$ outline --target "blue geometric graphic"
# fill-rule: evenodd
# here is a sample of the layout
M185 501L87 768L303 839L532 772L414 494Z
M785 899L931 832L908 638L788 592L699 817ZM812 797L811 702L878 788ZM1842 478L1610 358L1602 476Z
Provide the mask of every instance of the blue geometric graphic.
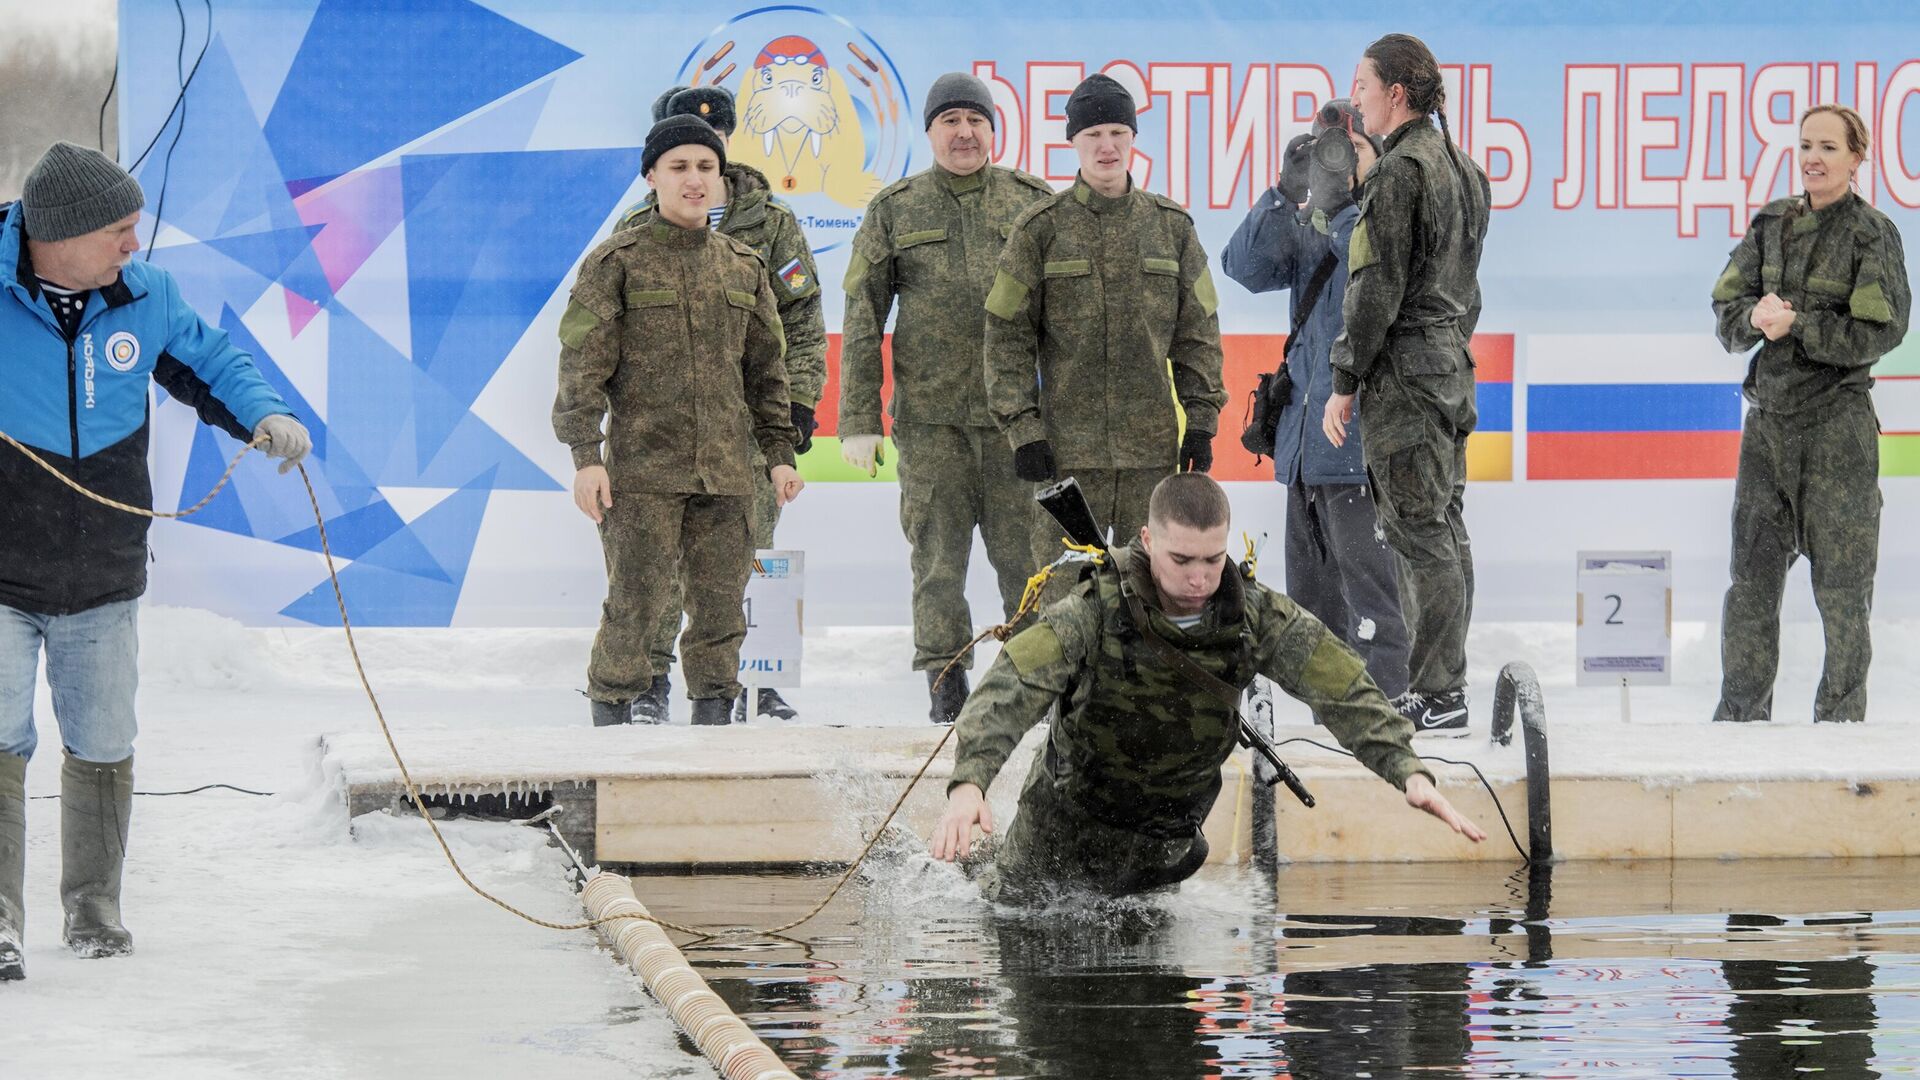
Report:
M138 170L164 243L151 257L175 276L183 296L245 350L315 436L308 465L333 555L352 564L343 572L356 620L372 625L444 625L452 618L492 489L559 491L563 486L472 410L639 173L639 149L529 150L552 90L550 75L580 55L469 0L289 0L272 9L219 10L183 111ZM306 551L322 549L305 492L257 454L244 460L223 492L187 523ZM222 475L240 444L204 424L192 435L179 503L197 501ZM327 625L337 618L330 587L321 579L281 613ZM402 518L386 492L424 488L452 491L411 523ZM292 350L293 369L268 353L262 336ZM123 25L151 29L144 7ZM416 152L393 159L390 152L416 141ZM289 370L313 380L304 390Z
M385 545L379 545L338 574L352 622L362 626L450 626L476 538L486 509L493 478L489 470L434 506L387 544L398 544L400 536L413 535L422 541L436 573L423 574L411 569L394 569ZM338 612L331 584L324 580L280 613L315 624L337 623ZM414 566L410 558L398 564Z
M282 174L300 190L365 164L575 61L582 55L466 0L414 0L400 5L387 0L324 0L315 14L264 127Z
M605 150L467 154L402 158L402 183L406 210L414 363L436 379L463 409L476 399L601 226L606 204L628 189L642 162L637 150ZM438 429L422 415L420 453L430 457L451 428ZM475 215L474 206L487 206L487 213Z

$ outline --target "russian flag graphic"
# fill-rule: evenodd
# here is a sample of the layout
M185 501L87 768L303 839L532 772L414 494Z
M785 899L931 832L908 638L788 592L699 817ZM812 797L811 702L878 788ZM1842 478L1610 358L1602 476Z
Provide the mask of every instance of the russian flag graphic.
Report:
M1526 472L1528 479L1665 479L1733 477L1737 466L1742 415L1740 384L1748 364L1745 356L1727 354L1711 334L1649 335L1532 335L1527 340Z

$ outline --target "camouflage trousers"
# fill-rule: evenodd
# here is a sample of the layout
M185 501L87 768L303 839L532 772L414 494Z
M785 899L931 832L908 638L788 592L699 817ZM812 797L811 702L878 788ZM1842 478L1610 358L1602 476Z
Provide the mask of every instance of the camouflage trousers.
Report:
M658 670L649 659L649 647L662 616L683 583L689 621L683 641L689 699L734 698L742 692L737 680L739 651L747 632L742 602L752 566L753 543L749 527L749 497L617 492L600 528L608 575L608 594L588 667L589 696L600 701L628 701L647 689Z
M1412 690L1437 694L1466 686L1466 641L1475 590L1471 546L1463 519L1466 431L1443 439L1427 439L1376 457L1373 443L1364 444L1378 522L1396 557L1400 603L1409 638L1408 679Z
M1096 819L1058 791L1044 764L1046 746L1042 743L1020 798L1018 811L995 848L992 868L982 876L982 888L989 899L1004 904L1041 905L1068 893L1090 893L1112 897L1134 895L1177 884L1196 872L1206 860L1210 848L1203 834L1174 838L1154 837L1118 828Z
M1714 720L1768 721L1778 663L1780 610L1787 571L1801 554L1810 561L1814 596L1823 624L1827 652L1813 710L1818 721L1859 721L1865 718L1868 670L1871 658L1870 613L1879 542L1880 511L1878 421L1869 396L1861 394L1825 408L1815 417L1785 416L1756 409L1748 411L1741 442L1733 519L1731 582L1723 605L1723 687Z
M1155 469L1110 469L1092 468L1060 469L1061 477L1074 476L1078 481L1095 521L1110 529L1111 542L1117 547L1132 542L1146 524L1151 493L1159 482L1177 470L1170 462L1167 467ZM1032 556L1035 568L1049 564L1065 552L1062 541L1064 531L1046 511L1033 504ZM1072 587L1076 576L1070 573L1056 573L1048 583L1040 601L1041 608L1063 598ZM1032 485L1032 493L1036 493L1053 482Z
M775 529L781 513L763 456L756 449L753 456L754 492L751 502L750 520L754 549L767 549L773 546ZM658 621L650 648L650 660L655 674L667 674L675 661L676 644L682 629L686 608L684 600L684 582L675 580L667 607ZM750 550L747 557L751 560L753 554Z
M1031 486L1014 474L1012 450L996 428L896 422L893 435L899 455L900 522L911 551L914 670L938 671L971 642L976 633L964 590L976 527L980 532L997 579L1004 619L1013 617L1030 573L1032 520L1038 512L1031 498ZM971 654L962 664L971 669Z

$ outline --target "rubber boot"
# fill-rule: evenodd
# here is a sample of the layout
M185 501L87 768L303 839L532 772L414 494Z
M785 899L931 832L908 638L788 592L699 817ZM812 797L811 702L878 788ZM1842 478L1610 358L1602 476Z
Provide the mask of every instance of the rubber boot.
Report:
M0 982L25 978L22 950L24 934L24 911L23 888L25 836L25 779L26 759L17 755L0 753Z
M630 700L610 702L590 699L591 718L593 726L598 727L623 725L632 722L634 702Z
M718 726L729 725L732 721L732 702L726 698L692 699L692 725L697 726Z
M109 765L85 761L66 755L62 767L62 898L65 911L64 939L80 958L112 957L132 953L134 942L120 921L121 882L133 793L133 758Z
M670 718L670 704L671 680L669 675L661 674L652 677L649 689L633 701L632 722L642 724L666 724Z
M950 724L956 721L969 693L969 684L966 671L955 665L942 679L939 671L927 671L931 704L930 719L937 724Z

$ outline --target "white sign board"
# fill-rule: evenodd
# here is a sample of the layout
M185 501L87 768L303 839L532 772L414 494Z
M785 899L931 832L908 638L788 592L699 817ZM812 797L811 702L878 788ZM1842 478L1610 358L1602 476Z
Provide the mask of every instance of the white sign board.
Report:
M1671 552L1662 551L1580 552L1577 559L1577 685L1668 685L1671 681L1672 631L1672 591Z
M758 550L743 601L748 633L740 652L739 681L744 684L776 688L794 688L802 684L804 552L796 550Z

